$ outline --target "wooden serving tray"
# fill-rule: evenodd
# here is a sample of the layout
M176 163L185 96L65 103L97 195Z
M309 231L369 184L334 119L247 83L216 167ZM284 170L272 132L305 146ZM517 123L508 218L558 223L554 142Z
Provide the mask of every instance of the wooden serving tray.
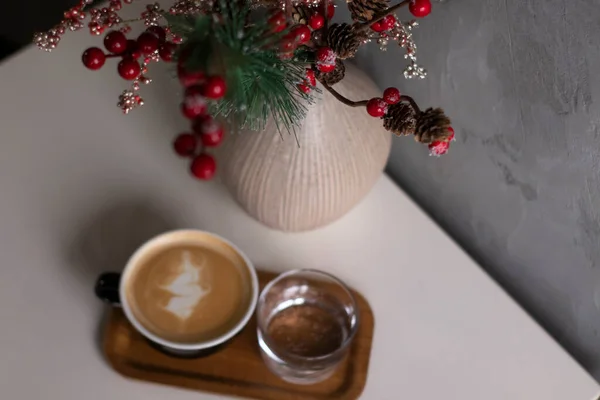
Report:
M193 359L176 358L165 354L152 347L130 324L120 309L111 309L105 333L103 347L105 355L111 366L122 375L136 379L226 395L268 400L304 400L357 399L363 391L366 382L374 328L374 318L371 308L362 295L353 290L360 312L360 326L347 358L331 378L314 385L297 385L285 382L270 372L262 360L257 343L255 318L223 349L205 357ZM257 271L261 289L277 275L269 272Z

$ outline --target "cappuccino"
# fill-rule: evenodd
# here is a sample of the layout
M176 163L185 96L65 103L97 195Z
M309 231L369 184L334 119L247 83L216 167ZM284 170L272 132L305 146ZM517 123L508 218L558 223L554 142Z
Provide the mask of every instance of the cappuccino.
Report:
M205 235L199 232L193 232L188 235L181 235L159 243L149 249L137 259L125 283L125 294L132 313L140 324L150 332L163 339L172 342L184 344L204 342L215 339L231 331L244 317L251 305L252 299L251 278L248 267L238 252L226 243L210 235Z

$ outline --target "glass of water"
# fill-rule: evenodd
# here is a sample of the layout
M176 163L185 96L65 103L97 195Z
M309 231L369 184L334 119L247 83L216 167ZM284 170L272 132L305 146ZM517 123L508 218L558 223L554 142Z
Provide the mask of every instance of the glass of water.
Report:
M296 270L282 274L268 284L261 293L257 306L258 338L261 354L265 362L271 371L286 381L298 384L311 384L319 382L330 377L346 356L359 324L359 315L355 299L345 284L330 274L314 270Z

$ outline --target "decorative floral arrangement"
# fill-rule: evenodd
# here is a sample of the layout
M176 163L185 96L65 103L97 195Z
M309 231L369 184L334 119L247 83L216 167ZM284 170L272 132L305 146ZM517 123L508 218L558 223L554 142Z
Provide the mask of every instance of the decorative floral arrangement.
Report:
M80 0L79 4L65 12L63 20L48 32L35 34L34 42L45 51L53 50L67 31L76 31L87 27L92 35L104 35L104 49L92 46L82 53L82 63L90 70L99 70L113 58L118 60L116 68L119 75L132 84L119 96L118 107L126 114L145 103L139 93L142 85L152 82L147 75L150 64L158 62L175 63L180 84L185 88L181 109L183 115L191 121L191 132L178 135L172 143L177 154L191 158L190 172L199 179L211 179L215 172L217 163L208 150L222 143L225 130L216 117L225 118L233 128L263 129L267 120L272 117L279 130L293 132L303 119L314 94L319 92L317 81L338 100L351 107L363 108L372 117L381 119L385 129L399 136L414 136L415 140L428 146L432 155L441 155L447 152L454 135L449 119L439 107L421 110L412 97L403 94L395 87L386 88L381 97L357 101L347 99L332 87L345 77L344 60L354 57L360 47L374 41L384 50L394 40L404 51L408 64L403 72L405 78L424 78L427 72L417 62L416 49L411 30L419 25L415 19L404 23L395 14L405 5L414 17L423 18L430 14L432 6L430 0L404 0L390 7L389 0L348 0L347 4L352 18L351 23L329 23L336 9L331 0L178 0L169 10L163 10L158 3L149 4L138 19L125 21L117 14L124 4L130 4L134 0L111 0L107 7L97 8L91 6L92 0ZM127 38L133 21L141 21L148 28L135 39Z

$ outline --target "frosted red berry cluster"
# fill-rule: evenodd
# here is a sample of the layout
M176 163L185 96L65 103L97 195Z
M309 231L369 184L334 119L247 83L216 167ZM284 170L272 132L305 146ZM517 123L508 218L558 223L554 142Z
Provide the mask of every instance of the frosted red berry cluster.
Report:
M289 33L284 36L280 43L280 58L287 59L294 57L294 52L299 46L307 44L311 39L312 32L322 29L325 25L325 11L316 9L308 19L306 24L299 23L290 27L286 15L283 11L278 11L274 13L269 17L268 21L272 28L272 33L280 33L289 27ZM327 18L330 19L335 15L335 5L331 1L327 7Z
M313 13L307 18L306 23L298 23L290 27L286 15L283 11L277 11L270 16L268 21L272 28L272 32L277 33L289 28L289 33L284 36L279 44L279 57L283 59L288 59L293 57L296 49L300 46L308 44L311 40L311 36L313 32L321 30L325 26L326 18L324 14L327 14L327 19L331 19L335 13L335 6L332 1L328 3L326 13L323 8L309 9ZM336 66L336 55L334 51L327 47L316 49L315 56L316 60L315 67L322 72L330 72L334 70ZM302 81L297 84L298 91L308 95L317 84L315 74L312 69L307 69L305 77Z
M444 141L438 140L439 141L434 141L429 145L430 155L438 157L447 153L450 146L450 142L455 141L455 133L453 128L449 126L450 135L448 139Z
M393 15L388 15L381 20L374 23L370 26L373 31L378 32L383 32L391 30L395 26L397 21L395 16Z
M181 57L178 64L178 75L180 83L185 87L184 97L181 106L182 114L191 121L191 132L178 135L175 139L173 144L175 152L182 157L191 158L190 170L193 176L202 180L212 179L216 171L216 161L211 154L207 153L207 149L215 147L221 144L224 134L224 127L210 115L208 111L209 102L222 99L226 93L226 82L221 76L207 76L203 71L190 71L185 68L185 57Z
M116 70L119 76L128 81L132 81L131 90L127 90L120 96L118 105L125 114L137 106L143 104L142 98L136 93L140 88L140 84L147 84L152 81L147 75L149 63L161 61L171 62L178 47L179 38L171 34L168 29L157 25L149 27L135 39L127 38L128 29L112 30L105 35L103 42L105 50L98 47L92 47L85 50L82 55L82 63L91 70L97 70L103 67L108 59L114 58L119 60L116 66Z
M383 91L383 97L376 97L369 100L366 105L366 112L373 117L380 118L384 117L387 114L389 105L396 104L402 100L401 93L397 88L389 87ZM441 141L434 141L428 145L430 151L430 155L435 156L440 156L445 154L449 150L450 142L454 140L455 133L453 128L449 126L450 136L447 140Z
M88 68L94 70L100 69L105 63L107 58L119 58L121 59L117 66L118 74L124 79L129 80L133 80L139 77L143 72L142 64L154 61L157 56L164 61L172 61L174 53L177 49L177 44L171 41L167 41L167 34L165 28L158 26L151 26L144 32L135 39L128 39L125 33L121 31L112 31L106 34L103 41L106 52L97 47L92 47L85 50L82 56L82 62ZM145 57L142 63L138 60L143 56Z
M305 78L301 84L300 82L297 86L300 91L306 94L310 93L313 87L315 87L317 83L315 74L313 70L311 69L306 69L305 74Z
M214 75L210 76L203 71L191 71L185 68L185 49L179 49L183 39L176 35L166 26L166 11L161 9L158 3L148 4L135 20L124 21L118 14L124 4L130 4L135 0L110 0L102 7L91 7L92 0L79 0L78 4L65 12L63 20L48 32L35 34L34 41L42 50L50 51L56 47L65 32L78 30L86 27L92 35L104 35L102 47L90 47L84 51L81 58L84 65L91 70L98 70L104 67L111 58L115 59L115 69L118 75L130 83L132 89L124 90L119 97L118 105L125 114L144 102L138 93L141 84L147 84L152 81L147 75L149 64L153 62L170 62L178 55L177 69L179 81L185 89L181 109L182 115L190 121L190 131L177 136L172 144L177 155L190 159L190 169L193 176L205 180L213 177L216 170L216 161L208 151L222 143L224 132L223 126L211 116L208 110L211 102L220 100L225 96L227 88L223 77ZM325 33L328 20L334 16L335 8L332 0L319 4L317 0L306 0L307 14L302 22L292 21L289 12L280 11L286 3L281 0L281 6L267 17L273 34L288 30L278 43L278 56L282 59L290 59L301 46L314 54L314 62L300 82L294 82L299 92L309 94L317 84L316 75L334 72L339 64L335 51L329 47L319 47ZM365 43L374 38L380 43L395 39L400 46L406 48L411 64L403 74L407 77L424 77L426 73L416 62L415 54L416 50L410 31L415 21L407 25L398 20L391 10L406 4L414 17L423 18L431 13L431 0L409 0L390 8L371 22L363 22L363 28L370 33ZM390 106L403 100L397 88L387 88L381 97L374 98L366 102L366 110L372 117L384 118ZM207 12L203 6L204 0L178 0L168 13L172 15L194 15ZM451 127L451 140L430 143L429 148L432 155L442 155L448 151L449 143L455 136ZM134 21L142 21L146 29L136 37L129 37L131 30L128 23Z
M331 48L327 47L322 47L317 49L315 55L316 62L315 65L317 69L321 72L326 73L331 72L335 70L336 64L337 55Z

